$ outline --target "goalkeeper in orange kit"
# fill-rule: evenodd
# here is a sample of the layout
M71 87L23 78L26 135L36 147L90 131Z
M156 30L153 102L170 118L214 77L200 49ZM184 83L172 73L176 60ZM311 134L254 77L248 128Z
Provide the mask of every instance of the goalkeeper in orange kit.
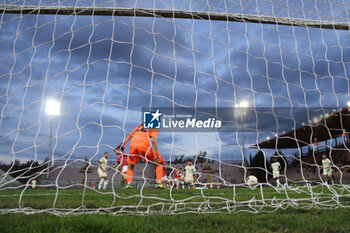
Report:
M156 188L164 188L161 182L163 172L164 160L160 154L158 150L157 138L158 134L158 129L144 129L143 124L139 124L125 139L116 149L123 151L127 143L131 140L130 149L128 160L128 169L126 173L126 180L127 182L124 187L126 189L132 189L133 171L134 167L141 157L145 160L154 161L156 166L155 166L157 185L156 183Z

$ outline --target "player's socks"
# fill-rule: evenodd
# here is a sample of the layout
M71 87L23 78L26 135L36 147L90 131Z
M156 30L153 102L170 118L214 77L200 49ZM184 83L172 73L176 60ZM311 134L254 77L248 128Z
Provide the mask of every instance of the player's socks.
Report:
M105 180L103 185L103 189L107 189L106 188L108 184L108 180Z
M101 189L103 185L104 181L104 179L101 179L98 186L98 189Z
M281 184L279 180L279 179L276 180L277 186L278 188Z
M163 173L163 167L161 166L156 166L156 170L155 168L156 172L156 177L157 183L158 181L161 182L161 180Z
M128 169L126 173L127 176L126 181L129 185L132 181L133 177L133 170L132 169Z

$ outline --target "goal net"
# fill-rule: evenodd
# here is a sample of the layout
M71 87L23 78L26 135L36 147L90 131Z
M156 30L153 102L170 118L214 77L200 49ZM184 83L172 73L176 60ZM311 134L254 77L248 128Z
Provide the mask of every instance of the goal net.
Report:
M350 40L349 25L350 3L346 1L314 0L244 0L126 1L106 0L84 1L0 0L0 213L50 213L59 215L88 213L135 214L234 213L245 211L256 213L291 208L346 208L350 207L349 94ZM146 127L160 127L158 135L148 139L148 151L159 151L164 163L150 156L143 157L134 165L131 182L130 164L126 173L125 164L116 162L118 154L114 149L124 141L125 156L136 158L141 154L131 153L130 144L136 152L134 137L126 144L127 137L141 123ZM138 130L150 137L152 130ZM161 183L156 169L162 168ZM109 177L102 179L99 169Z

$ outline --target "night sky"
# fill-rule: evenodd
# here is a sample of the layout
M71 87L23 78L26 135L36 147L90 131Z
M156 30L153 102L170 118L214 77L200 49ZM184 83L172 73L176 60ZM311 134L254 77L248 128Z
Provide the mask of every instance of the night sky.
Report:
M5 14L0 11L0 160L7 162L17 159L24 161L33 159L43 161L48 153L50 118L45 111L46 100L53 97L61 103L61 115L53 118L53 147L55 157L88 158L98 158L106 151L111 151L141 121L141 107L233 107L242 101L248 101L251 108L322 109L338 109L345 106L349 100L350 48L350 31L233 22L160 18L56 15L27 15ZM350 22L350 4L342 1L298 1L238 1L239 3L224 1L158 1L136 1L136 7L149 8L238 13L342 22ZM210 133L161 133L158 138L161 154L167 159L180 155L193 155L201 151L207 151L210 156L217 159L241 159L241 134L238 126L234 132ZM254 119L247 115L245 138L246 146L253 145L277 134L276 120ZM113 1L96 1L95 6L134 7L132 1L122 1L115 5ZM0 1L0 4L22 4L22 1ZM294 116L290 120L300 123L304 121L302 117ZM88 1L78 1L71 5L83 6ZM256 127L257 121L263 122L263 128ZM28 6L39 1L25 1ZM248 149L246 153L256 153L256 150Z

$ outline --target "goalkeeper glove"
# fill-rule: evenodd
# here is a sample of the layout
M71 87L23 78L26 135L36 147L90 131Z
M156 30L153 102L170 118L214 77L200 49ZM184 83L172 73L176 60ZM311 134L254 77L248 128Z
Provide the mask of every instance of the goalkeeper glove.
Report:
M124 152L124 147L122 146L122 142L120 145L115 148L115 150Z

